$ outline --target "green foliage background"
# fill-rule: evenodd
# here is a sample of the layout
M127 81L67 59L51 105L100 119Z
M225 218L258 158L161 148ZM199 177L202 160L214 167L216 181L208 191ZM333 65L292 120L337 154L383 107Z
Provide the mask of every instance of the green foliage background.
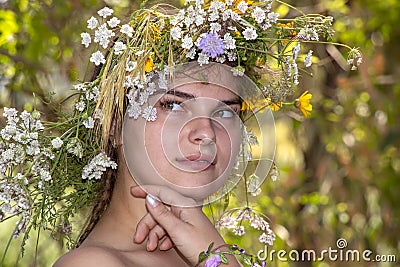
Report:
M398 42L400 38L400 2L396 0L377 1L373 0L307 0L291 2L303 11L329 14L335 17L336 40L360 48L364 56L364 61L357 73L343 70L344 52L332 47L311 47L319 58L318 64L313 65L314 78L304 77L301 88L313 93L313 117L300 123L294 113L276 113L276 125L278 134L276 159L280 170L279 179L275 182L268 180L264 183L262 194L253 200L271 220L271 226L278 235L278 239L273 249L291 250L336 248L336 239L343 238L347 239L349 249L370 250L376 254L395 255L399 262L400 232L400 122L400 53ZM77 79L81 79L88 57L80 42L80 34L86 26L86 20L95 12L106 4L113 7L120 16L129 15L129 11L138 7L140 1L58 0L2 0L0 6L0 107L9 106L31 110L35 104L50 120L53 116L51 108L37 100L52 97L53 102L59 101ZM24 258L18 259L19 240L11 240L11 247L3 266L14 266L18 260L20 266L38 266L48 266L65 251L60 242L50 240L43 231L36 254L36 241L33 237ZM275 259L268 266L393 266L397 263L359 262L334 262L326 260L319 262L282 262ZM254 251L262 248L251 233L240 238L227 233L228 240ZM0 225L0 251L4 251L14 222Z

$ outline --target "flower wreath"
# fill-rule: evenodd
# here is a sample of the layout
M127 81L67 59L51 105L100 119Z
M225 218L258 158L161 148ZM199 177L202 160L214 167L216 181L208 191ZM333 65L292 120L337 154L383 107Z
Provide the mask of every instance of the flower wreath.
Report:
M306 91L293 102L285 102L294 92L299 82L300 72L306 73L313 61L311 49L305 55L301 64L301 45L307 43L331 43L333 17L305 14L294 7L279 0L274 1L278 4L285 5L300 14L291 18L280 18L278 13L273 12L274 4L272 0L255 1L243 0L187 0L182 10L165 4L159 4L149 8L141 8L133 13L126 24L122 24L110 8L104 7L87 21L88 31L81 34L82 44L93 49L89 61L101 69L95 80L74 85L73 94L66 101L74 99L72 114L60 109L58 122L41 122L39 111L18 113L14 108L4 108L3 116L8 120L0 133L0 222L15 216L19 218L12 235L16 237L23 235L22 249L32 228L50 230L54 236L62 234L70 248L75 244L71 234L71 218L81 209L93 203L102 186L99 182L107 169L117 169L116 164L105 149L113 119L121 122L125 108L129 117L136 119L142 117L149 121L155 120L157 116L155 108L147 104L148 97L154 93L153 76L158 75L158 87L166 87L175 65L196 60L200 66L215 62L229 65L234 76L248 75L262 91L262 97L244 99L242 110L261 111L267 107L275 111L285 106L295 106L307 118L312 111L311 94ZM230 228L239 233L243 232L242 220L248 220L253 227L262 231L260 241L271 245L275 237L267 222L247 205L245 208L227 212L216 225L221 228ZM344 44L332 43L349 49L348 63L355 69L361 62L361 52ZM250 131L245 137L249 146L257 144L254 137ZM256 192L259 188L247 183L247 192ZM276 165L270 174L276 179Z

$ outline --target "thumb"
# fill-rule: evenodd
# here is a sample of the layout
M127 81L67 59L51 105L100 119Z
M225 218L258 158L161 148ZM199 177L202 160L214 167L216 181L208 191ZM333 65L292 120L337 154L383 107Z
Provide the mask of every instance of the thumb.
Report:
M177 229L177 226L182 224L183 222L178 218L161 202L153 196L151 194L147 194L146 199L146 204L149 212L153 217L166 231L170 236L174 234L174 229Z

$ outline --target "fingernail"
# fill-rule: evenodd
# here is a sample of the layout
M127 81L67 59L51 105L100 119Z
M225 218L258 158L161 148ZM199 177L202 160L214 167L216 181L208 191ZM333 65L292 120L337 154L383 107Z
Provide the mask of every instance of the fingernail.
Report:
M158 204L158 200L154 199L156 198L150 194L147 194L146 199L149 204L153 207L156 207Z

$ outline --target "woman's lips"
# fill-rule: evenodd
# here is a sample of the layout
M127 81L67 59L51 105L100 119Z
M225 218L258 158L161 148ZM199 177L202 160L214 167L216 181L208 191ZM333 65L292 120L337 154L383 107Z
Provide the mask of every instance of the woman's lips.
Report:
M192 154L193 155L188 155L182 158L177 158L178 167L182 167L183 170L188 171L197 172L201 171L210 170L214 168L216 163L216 158L217 157L208 155Z

